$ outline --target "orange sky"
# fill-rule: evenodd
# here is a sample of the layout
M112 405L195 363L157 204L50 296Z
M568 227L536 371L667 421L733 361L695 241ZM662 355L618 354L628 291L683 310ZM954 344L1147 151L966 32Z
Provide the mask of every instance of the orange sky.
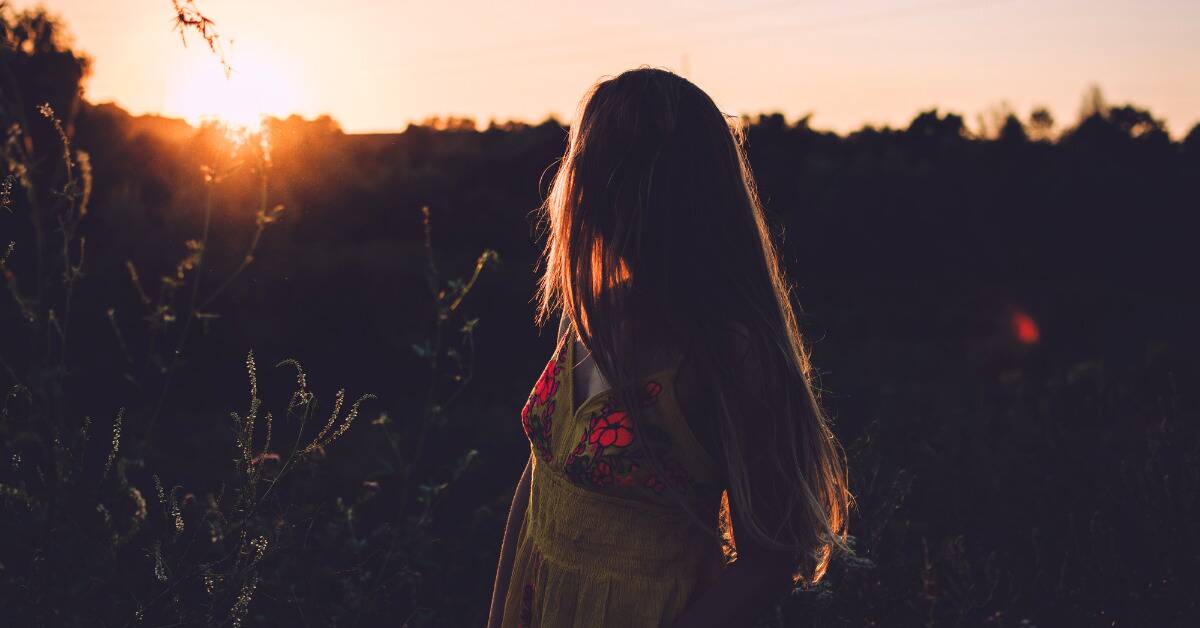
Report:
M934 106L961 113L972 127L978 114L1004 101L1024 117L1034 105L1046 104L1062 124L1073 121L1086 86L1098 83L1109 101L1148 107L1178 139L1200 119L1200 2L1185 0L1052 0L854 1L706 0L695 2L582 1L432 2L353 0L198 0L228 41L231 61L238 71L232 83L224 80L219 65L195 37L185 49L172 28L171 0L49 0L41 4L65 18L77 46L95 59L86 94L95 102L112 100L135 113L154 112L196 120L208 113L249 120L259 113L331 114L349 131L399 130L409 121L437 114L539 120L551 113L568 120L584 90L599 77L646 63L680 71L710 93L727 113L782 111L792 118L812 111L814 126L844 132L868 123L904 126L920 110Z

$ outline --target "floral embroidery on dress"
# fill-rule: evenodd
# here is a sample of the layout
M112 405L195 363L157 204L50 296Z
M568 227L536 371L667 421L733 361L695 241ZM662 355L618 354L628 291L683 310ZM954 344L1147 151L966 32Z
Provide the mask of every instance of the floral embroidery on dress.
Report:
M659 495L666 490L668 482L679 490L686 491L692 486L693 480L680 463L665 455L670 442L668 434L657 426L650 424L643 426L642 432L649 446L654 447L665 477L661 477L653 471L653 466L647 459L646 446L634 446L635 434L629 413L618 406L618 402L611 396L600 409L589 416L587 426L580 441L564 461L564 473L576 484L598 488L616 487L630 489L640 485ZM649 407L656 403L663 386L657 381L646 382L644 390L643 405ZM641 471L645 460L645 473Z
M553 461L553 456L550 445L552 422L556 404L555 400L559 385L559 374L564 368L556 356L550 360L539 377L521 413L521 422L526 435L541 457L548 462Z

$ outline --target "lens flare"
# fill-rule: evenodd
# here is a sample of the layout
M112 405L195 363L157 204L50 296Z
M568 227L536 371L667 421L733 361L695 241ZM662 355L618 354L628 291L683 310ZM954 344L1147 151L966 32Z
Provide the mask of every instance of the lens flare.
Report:
M1015 312L1012 316L1011 321L1014 333L1018 341L1029 346L1036 343L1040 340L1040 330L1035 320L1024 312Z

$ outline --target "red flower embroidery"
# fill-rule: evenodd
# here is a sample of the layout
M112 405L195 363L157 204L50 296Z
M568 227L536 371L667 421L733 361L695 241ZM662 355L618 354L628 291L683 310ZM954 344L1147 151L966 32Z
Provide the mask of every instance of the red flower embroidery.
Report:
M559 386L558 375L564 369L556 357L549 361L534 386L525 405L520 412L521 422L525 433L542 458L548 461L553 461L553 455L550 448L551 430L556 405L555 396Z
M563 461L563 469L569 479L579 485L600 488L616 487L621 489L634 490L644 487L659 495L668 488L667 482L685 491L689 491L693 481L681 464L671 458L667 449L669 437L662 429L651 423L644 427L647 443L637 443L630 415L620 407L618 400L610 398L601 408L591 414L584 434L574 449ZM643 463L647 446L656 448L659 457L665 464L665 478L648 472ZM649 381L644 386L643 403L648 407L656 402L663 388L658 381Z
M603 486L610 486L613 482L612 470L610 465L606 461L600 460L592 467L592 480L596 485Z
M632 428L628 414L623 411L616 411L608 414L599 415L594 419L590 429L589 442L598 448L615 447L625 447L633 441L633 435Z
M536 404L543 405L554 396L558 388L559 381L556 378L557 370L557 360L552 359L544 370L541 376L535 385L533 397Z
M646 477L644 484L649 488L660 494L666 489L666 485L655 475L650 475Z

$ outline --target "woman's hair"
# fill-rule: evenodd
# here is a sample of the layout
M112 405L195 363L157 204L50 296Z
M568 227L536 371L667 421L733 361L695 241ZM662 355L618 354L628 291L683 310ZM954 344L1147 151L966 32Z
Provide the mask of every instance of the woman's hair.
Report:
M694 405L712 414L721 442L720 456L726 472L738 539L763 549L795 553L794 582L811 584L823 577L833 545L845 549L846 519L850 500L843 454L818 403L788 281L769 232L743 147L744 139L737 120L723 114L708 95L688 80L665 70L639 68L597 83L584 99L542 212L547 235L539 286L537 324L543 327L559 310L575 330L625 407L637 414L639 377L653 370L650 348L673 348L685 356L680 368L688 370L703 401Z

